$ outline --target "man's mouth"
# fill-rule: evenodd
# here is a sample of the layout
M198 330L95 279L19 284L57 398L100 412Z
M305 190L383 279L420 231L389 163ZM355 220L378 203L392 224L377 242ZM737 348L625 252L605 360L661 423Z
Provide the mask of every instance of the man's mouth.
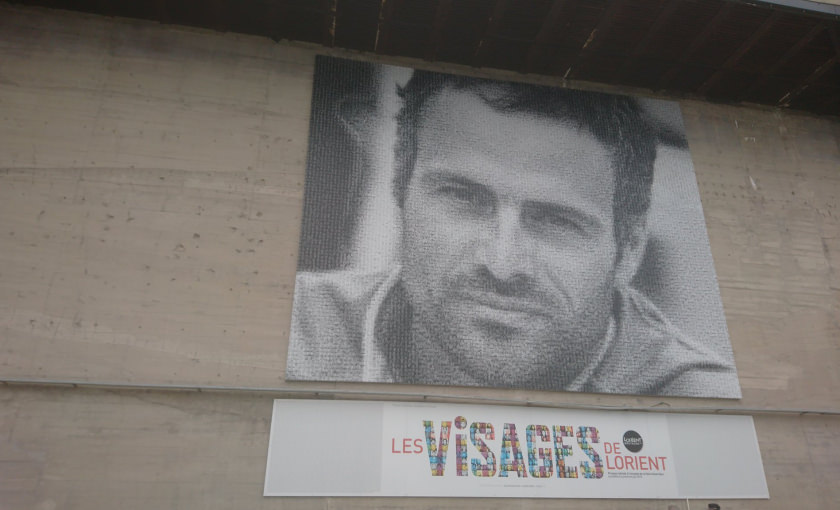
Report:
M535 315L542 315L547 316L549 314L542 302L530 297L506 296L490 291L476 290L458 292L458 297L467 303L471 303L497 311L501 314L510 313L514 314Z

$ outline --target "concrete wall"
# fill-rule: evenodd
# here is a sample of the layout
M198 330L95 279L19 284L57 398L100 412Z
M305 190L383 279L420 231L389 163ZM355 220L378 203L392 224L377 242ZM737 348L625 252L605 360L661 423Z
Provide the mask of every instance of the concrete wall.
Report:
M303 391L357 390L632 406L840 409L840 122L788 112L681 102L744 398L732 401L351 384L285 383L283 374L299 232L314 48L273 43L266 39L0 5L0 379L258 387ZM9 384L0 388L0 509L221 508L581 508L689 508L686 501L596 501L265 498L261 497L272 397L279 395L255 391L211 392L76 388L55 385ZM768 413L754 415L771 496L770 501L726 501L722 508L833 508L840 495L840 417ZM519 75L434 66L448 70L523 80ZM707 501L691 501L690 508L704 508Z

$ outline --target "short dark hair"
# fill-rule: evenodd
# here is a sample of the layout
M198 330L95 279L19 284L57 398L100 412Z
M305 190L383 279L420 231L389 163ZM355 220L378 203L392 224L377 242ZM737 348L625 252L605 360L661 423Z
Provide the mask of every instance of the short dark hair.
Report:
M503 112L523 112L549 118L570 121L587 130L602 143L612 150L615 184L613 207L615 219L615 237L620 250L630 239L633 221L643 220L649 208L656 147L655 131L646 120L637 102L632 97L520 83L506 82L416 70L405 86L397 90L404 103L397 116L397 139L395 149L394 193L399 206L403 207L406 191L415 167L417 152L417 136L422 120L424 107L433 97L447 89L472 91L493 108Z

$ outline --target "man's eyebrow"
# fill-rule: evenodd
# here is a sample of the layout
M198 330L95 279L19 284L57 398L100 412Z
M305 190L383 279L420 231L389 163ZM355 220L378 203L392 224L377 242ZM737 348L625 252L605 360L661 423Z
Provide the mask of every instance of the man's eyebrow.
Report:
M546 214L557 215L562 217L569 218L577 223L583 228L600 228L604 223L596 216L573 206L537 200L524 202L524 209ZM486 186L463 176L443 170L426 172L421 179L435 185L444 185L451 184L465 187L475 192L495 196L494 191Z
M426 173L423 177L423 179L434 184L450 184L459 185L471 189L475 191L484 192L491 194L492 192L489 188L475 181L459 175L443 171L433 171Z

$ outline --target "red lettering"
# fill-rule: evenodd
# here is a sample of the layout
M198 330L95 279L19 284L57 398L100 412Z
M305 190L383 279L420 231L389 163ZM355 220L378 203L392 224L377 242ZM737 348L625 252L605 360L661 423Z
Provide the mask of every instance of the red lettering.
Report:
M615 456L605 455L606 459L606 465L607 469L618 470L639 470L643 471L658 470L665 470L665 461L666 457L634 456L628 455Z
M605 454L621 454L620 443L616 442L608 442L604 444Z
M401 449L396 449L396 438L392 438L391 443L391 454L418 454L423 452L423 440L419 438L415 439L407 438L403 438L402 441ZM412 445L414 449L412 451Z

